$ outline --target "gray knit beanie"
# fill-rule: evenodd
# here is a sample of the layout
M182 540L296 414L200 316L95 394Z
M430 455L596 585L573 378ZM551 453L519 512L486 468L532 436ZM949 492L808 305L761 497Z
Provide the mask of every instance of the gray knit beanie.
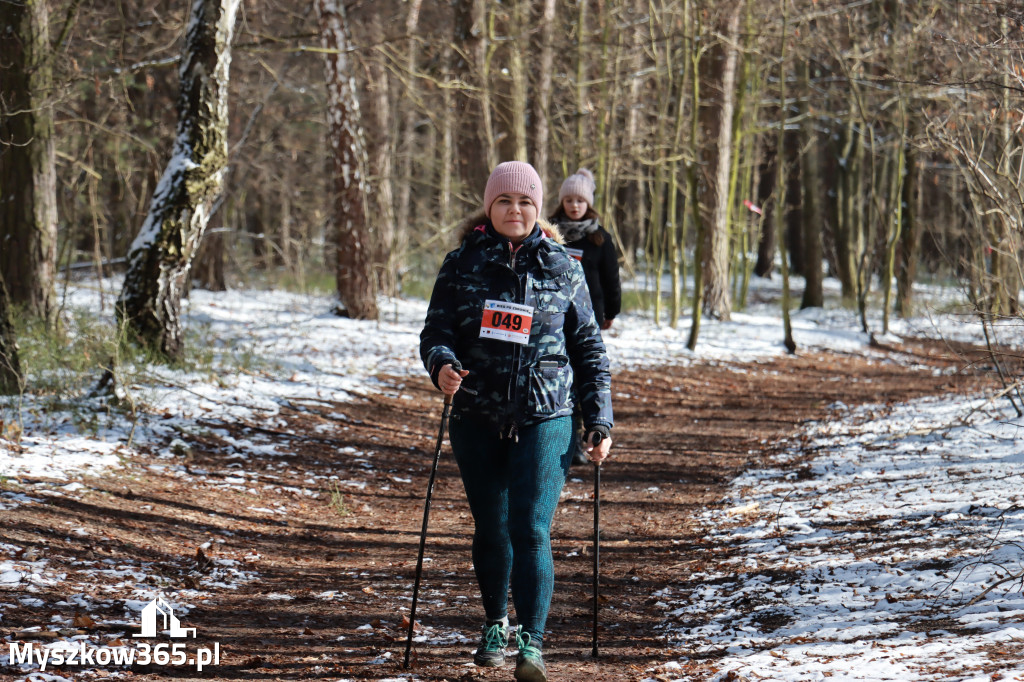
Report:
M594 208L594 193L596 189L596 183L593 174L589 169L581 167L572 175L565 179L561 186L559 193L559 203L567 196L577 196L583 198L587 203L590 208Z
M530 164L518 161L510 161L498 164L491 173L486 185L484 195L484 210L486 215L490 217L491 204L502 194L520 194L529 197L537 208L539 216L542 207L543 195L543 187L538 173Z

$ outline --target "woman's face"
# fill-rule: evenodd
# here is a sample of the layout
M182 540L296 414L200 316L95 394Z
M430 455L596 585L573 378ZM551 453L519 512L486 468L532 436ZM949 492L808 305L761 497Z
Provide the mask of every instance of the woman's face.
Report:
M585 214L588 208L587 202L581 197L573 195L567 195L562 200L562 207L569 219L576 221L581 220Z
M532 232L538 216L538 209L530 198L525 195L502 193L492 204L490 210L490 217L496 231L514 243L518 243L525 239Z

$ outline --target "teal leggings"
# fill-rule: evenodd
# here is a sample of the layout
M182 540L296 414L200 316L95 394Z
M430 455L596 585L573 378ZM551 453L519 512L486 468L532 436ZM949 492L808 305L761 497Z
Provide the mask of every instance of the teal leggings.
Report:
M540 648L553 592L554 571L550 539L550 528L572 456L572 418L567 416L520 428L517 443L501 438L494 427L484 422L461 416L450 423L450 439L475 523L472 557L487 620L496 622L507 615L510 581L518 624L530 635L530 644Z

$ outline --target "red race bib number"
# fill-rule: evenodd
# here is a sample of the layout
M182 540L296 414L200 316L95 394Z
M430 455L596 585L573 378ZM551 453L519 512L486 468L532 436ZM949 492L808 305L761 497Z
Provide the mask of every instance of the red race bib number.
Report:
M528 343L532 324L533 310L530 306L494 300L486 300L482 316L480 338L491 338L524 345Z

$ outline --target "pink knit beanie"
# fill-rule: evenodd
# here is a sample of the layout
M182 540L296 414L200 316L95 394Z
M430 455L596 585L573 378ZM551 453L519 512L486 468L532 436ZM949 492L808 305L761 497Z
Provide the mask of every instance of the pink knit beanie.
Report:
M577 196L583 198L591 209L594 205L594 194L596 187L596 183L593 174L589 169L580 167L575 173L564 180L559 192L559 203L567 196Z
M487 182L484 194L484 208L486 215L490 217L491 206L498 196L505 193L525 195L531 199L537 208L539 214L542 208L543 190L541 180L536 170L528 163L517 161L499 163L492 172Z

